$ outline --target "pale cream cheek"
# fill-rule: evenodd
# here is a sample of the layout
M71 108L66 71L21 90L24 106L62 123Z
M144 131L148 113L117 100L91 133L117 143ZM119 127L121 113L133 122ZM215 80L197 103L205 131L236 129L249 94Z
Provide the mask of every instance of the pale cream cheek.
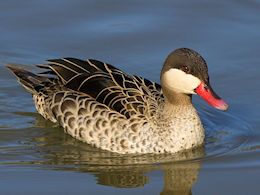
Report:
M162 80L163 79L164 84L168 89L178 93L195 94L194 89L196 89L199 85L202 82L198 78L190 74L188 74L178 69L171 69L164 73Z

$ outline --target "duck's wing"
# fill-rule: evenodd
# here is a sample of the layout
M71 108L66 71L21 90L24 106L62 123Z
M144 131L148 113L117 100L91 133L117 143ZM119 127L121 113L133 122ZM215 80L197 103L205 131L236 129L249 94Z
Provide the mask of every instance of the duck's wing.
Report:
M38 65L38 67L48 69L43 74L49 74L56 75L61 82L68 88L77 91L87 94L94 98L97 101L106 105L112 109L124 115L128 118L133 115L149 116L153 115L158 105L158 101L162 98L161 86L156 83L140 77L139 76L129 75L109 64L95 60L90 59L85 61L73 58L65 58L63 59L59 59L49 60L47 64L42 65Z

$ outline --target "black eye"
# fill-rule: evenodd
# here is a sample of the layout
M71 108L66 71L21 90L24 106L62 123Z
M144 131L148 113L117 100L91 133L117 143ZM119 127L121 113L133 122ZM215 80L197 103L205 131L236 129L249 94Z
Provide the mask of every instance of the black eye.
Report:
M186 65L182 65L181 68L181 70L185 72L186 73L190 72L189 71L189 67Z

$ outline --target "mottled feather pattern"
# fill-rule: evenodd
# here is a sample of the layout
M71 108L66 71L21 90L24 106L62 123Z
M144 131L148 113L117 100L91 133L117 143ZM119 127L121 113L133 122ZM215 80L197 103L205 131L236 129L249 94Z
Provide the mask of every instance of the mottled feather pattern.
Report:
M35 101L38 112L48 119L54 122L58 122L64 129L65 132L78 139L101 149L113 151L121 153L130 153L134 152L143 153L148 151L153 152L151 147L148 147L149 141L152 137L147 135L151 134L149 127L144 128L146 123L139 115L128 121L125 116L94 100L95 99L87 95L73 91L61 91L46 95L34 96ZM147 141L145 143L141 138L146 137Z
M193 106L175 107L172 109L176 112L164 115L165 101L160 85L135 75L129 75L111 65L95 60L81 60L73 58L65 58L49 60L46 64L38 65L39 68L44 69L40 76L18 68L13 68L9 67L21 81L22 85L32 93L37 111L45 118L62 126L64 131L77 139L102 149L124 154L127 153L152 153L175 152L202 144L204 139L204 131L198 115Z
M157 84L137 76L132 76L128 75L111 65L95 60L90 60L84 61L72 58L49 60L49 64L39 65L37 67L48 69L47 72L58 76L59 85L55 84L41 89L38 94L34 96L36 107L39 113L47 119L60 124L64 128L65 132L80 140L100 148L121 153L153 153L160 148L155 149L149 146L153 141L148 139L154 139L148 121L154 122L156 110L163 99L160 86Z

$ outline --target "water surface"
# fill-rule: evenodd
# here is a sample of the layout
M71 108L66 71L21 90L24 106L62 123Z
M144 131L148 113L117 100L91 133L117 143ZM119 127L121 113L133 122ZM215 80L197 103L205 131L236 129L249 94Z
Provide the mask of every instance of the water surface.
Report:
M259 184L260 176L260 126L259 101L260 89L259 85L260 67L259 53L260 49L260 1L194 1L190 0L186 1L79 1L60 0L48 1L23 1L13 0L0 2L0 18L1 22L0 35L0 164L0 180L1 194L154 194L258 194L260 190ZM129 73L136 74L158 82L162 64L169 52L180 47L192 48L202 54L208 63L211 82L217 92L229 102L230 110L225 113L212 109L195 96L194 103L200 114L206 129L206 146L182 153L173 155L119 155L95 149L64 134L62 129L45 120L35 112L30 95L23 90L4 66L7 63L23 64L28 70L35 70L34 64L42 63L47 59L64 57L95 58L113 64Z

